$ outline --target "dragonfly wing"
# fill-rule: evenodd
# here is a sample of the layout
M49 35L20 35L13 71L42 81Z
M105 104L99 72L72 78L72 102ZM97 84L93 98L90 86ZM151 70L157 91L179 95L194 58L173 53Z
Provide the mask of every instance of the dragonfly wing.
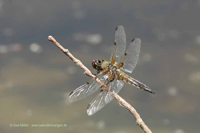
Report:
M132 73L132 72L136 66L139 58L140 49L141 45L141 40L138 38L134 39L133 39L127 49L126 54L125 60L123 61L124 65L123 68L125 72L127 72Z
M116 57L116 62L119 62L121 57L124 53L126 48L126 36L125 31L123 26L119 26L117 27L116 28L115 33L115 37L114 44L115 44L111 57L111 62L114 56L115 59Z
M98 90L101 86L99 83L92 79L92 80L89 81L91 82L88 82L79 87L73 91L69 94L69 102L74 102L82 99L90 95L91 95ZM109 72L108 74L99 76L99 78L103 83L105 82L109 75Z
M100 92L92 101L88 106L87 111L87 113L89 116L92 115L104 107L106 104L105 100L104 100L106 96L107 92L105 90L101 90Z
M124 86L124 82L120 80L115 80L109 84L108 87L113 91L116 93L120 93L119 92L122 88ZM114 97L108 92L105 99L106 103L108 103L113 100Z
M98 95L97 93L97 95L92 101L89 105L87 109L87 113L89 116L92 115L101 109L107 104L111 101L112 101L114 97L108 92L107 91L102 89ZM115 92L118 93L120 91L124 84L123 82L119 80L116 80L112 82L108 85L110 89L111 89Z

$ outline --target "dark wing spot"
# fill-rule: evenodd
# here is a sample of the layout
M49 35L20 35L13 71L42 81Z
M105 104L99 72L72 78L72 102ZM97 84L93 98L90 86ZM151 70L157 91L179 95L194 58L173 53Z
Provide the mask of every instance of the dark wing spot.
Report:
M102 92L104 90L102 89L99 91Z
M70 96L74 91L73 91L68 95Z
M117 45L115 41L114 44L115 45Z
M132 42L136 39L135 38L130 41Z
M87 86L89 83L90 82L86 82Z
M90 104L88 104L87 109L90 109L88 108L92 105Z
M127 53L124 53L125 56L127 56Z
M117 28L116 26L115 31L117 31L118 27Z

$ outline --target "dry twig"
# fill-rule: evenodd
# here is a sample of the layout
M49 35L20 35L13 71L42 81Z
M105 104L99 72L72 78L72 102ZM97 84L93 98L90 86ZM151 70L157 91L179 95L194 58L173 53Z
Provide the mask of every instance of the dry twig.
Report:
M140 126L143 130L146 133L152 133L151 131L141 118L139 114L137 112L132 106L116 93L112 91L109 91L109 89L110 88L106 87L107 88L106 90L108 91L114 96L116 100L118 100L119 103L129 110L132 115L133 115L136 120L136 124ZM95 74L94 76L91 71L86 67L83 65L81 61L76 58L70 53L68 49L66 49L61 45L51 36L49 36L48 39L50 41L53 43L66 55L77 65L83 70L85 74L91 77L95 80L100 84L104 86L106 86L105 84L101 82L102 81L97 78L95 78Z

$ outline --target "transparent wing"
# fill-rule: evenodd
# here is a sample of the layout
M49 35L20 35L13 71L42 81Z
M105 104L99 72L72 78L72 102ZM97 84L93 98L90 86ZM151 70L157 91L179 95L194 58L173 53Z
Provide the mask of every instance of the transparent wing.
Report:
M117 28L116 26L115 35L114 45L115 44L111 57L111 59L110 59L112 63L112 59L115 59L117 63L118 62L119 62L121 57L124 53L126 49L126 36L125 31L123 26L118 26Z
M111 101L112 101L114 97L108 92L106 90L102 89L98 95L97 93L97 95L88 106L87 111L87 113L89 116L92 115L101 109L107 104ZM119 92L122 88L124 84L122 81L119 80L115 80L109 84L108 87L114 91L114 92L119 93Z
M141 40L138 38L134 39L133 39L127 49L126 54L125 52L126 56L123 62L124 63L123 70L126 72L132 73L132 72L136 66L139 58L140 49L141 45Z
M101 90L101 91L92 101L88 106L87 111L87 113L89 116L92 115L105 106L106 104L105 100L104 100L106 96L107 92L105 90Z
M98 90L101 86L99 83L92 79L93 80L91 80L88 82L79 87L73 91L69 94L69 102L74 102L82 99L90 95L91 95ZM109 76L109 72L108 74L99 76L98 78L104 83L108 77Z
M108 85L108 86L110 89L116 93L120 93L119 92L122 88L124 86L124 82L120 80L115 80ZM113 100L114 97L109 93L108 92L105 99L106 103L108 103Z

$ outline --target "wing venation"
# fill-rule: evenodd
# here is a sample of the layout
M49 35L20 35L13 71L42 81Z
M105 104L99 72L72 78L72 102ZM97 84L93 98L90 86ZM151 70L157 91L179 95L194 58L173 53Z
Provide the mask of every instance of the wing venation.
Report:
M126 56L123 62L124 63L123 70L126 72L132 73L132 72L136 66L138 62L140 50L141 44L141 40L138 38L134 39L133 39L127 49L125 55L126 53Z

